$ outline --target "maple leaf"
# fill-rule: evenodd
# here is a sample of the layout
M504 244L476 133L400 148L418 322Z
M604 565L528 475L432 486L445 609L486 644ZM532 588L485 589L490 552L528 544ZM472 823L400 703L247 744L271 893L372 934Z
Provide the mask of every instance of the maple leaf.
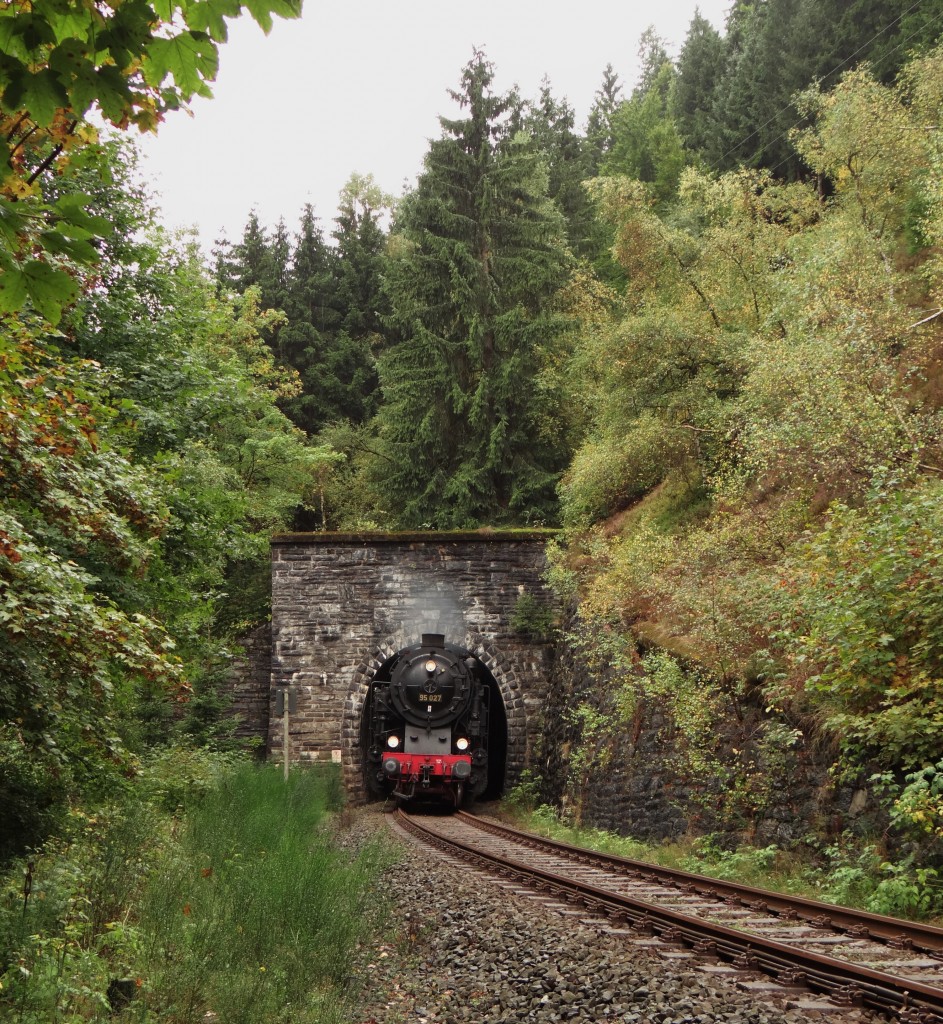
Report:
M215 43L206 32L190 31L165 39L155 39L149 44L143 66L145 79L150 86L157 87L164 81L168 74L172 76L184 99L190 99L194 94L210 95L205 81L214 79L218 69L218 51Z

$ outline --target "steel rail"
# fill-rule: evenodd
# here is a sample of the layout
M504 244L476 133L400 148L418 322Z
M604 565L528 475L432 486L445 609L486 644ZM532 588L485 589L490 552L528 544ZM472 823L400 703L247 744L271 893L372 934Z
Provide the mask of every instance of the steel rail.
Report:
M943 928L822 902L803 897L776 893L727 880L723 880L586 849L539 836L504 824L490 821L459 811L461 819L496 835L509 834L524 842L533 841L584 862L616 867L651 881L667 882L680 888L721 899L738 898L749 909L806 921L820 928L829 928L861 938L868 938L887 943L898 948L909 948L936 955L943 953Z
M409 832L445 852L457 852L462 859L477 862L504 877L524 882L551 896L575 900L592 912L604 914L616 924L624 923L641 933L656 934L665 942L683 942L702 955L715 955L731 962L734 966L774 975L783 985L800 984L813 991L826 994L839 1004L862 1005L883 1012L911 1012L905 1019L927 1024L943 1024L943 989L917 982L778 942L761 936L689 916L670 909L607 890L476 848L460 840L439 836L399 810L396 821Z

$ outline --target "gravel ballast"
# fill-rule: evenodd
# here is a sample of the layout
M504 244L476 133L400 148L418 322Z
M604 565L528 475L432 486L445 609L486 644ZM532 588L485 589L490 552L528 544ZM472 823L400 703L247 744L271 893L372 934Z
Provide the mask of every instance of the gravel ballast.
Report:
M881 1020L865 1011L834 1009L823 1015L809 1008L786 1008L787 1001L812 1001L812 994L799 991L786 996L739 990L733 983L697 970L700 959L666 959L651 948L607 932L604 922L590 922L567 907L562 913L395 834L384 817L370 809L358 815L347 841L354 842L378 829L388 828L391 842L401 843L401 857L381 878L382 895L391 905L390 925L380 947L363 951L356 978L360 993L352 1020L359 1024L477 1024L481 1022L617 1022L631 1024L795 1024L815 1020L844 1024ZM761 976L749 976L753 984L764 985Z

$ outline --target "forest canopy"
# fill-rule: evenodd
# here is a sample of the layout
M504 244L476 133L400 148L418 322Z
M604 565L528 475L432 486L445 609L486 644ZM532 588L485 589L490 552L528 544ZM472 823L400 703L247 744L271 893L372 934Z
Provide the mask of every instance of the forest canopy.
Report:
M723 34L697 15L676 58L653 27L639 40L640 75L633 85L607 67L584 126L548 81L534 99L496 90L488 54L477 49L462 70L413 189L394 199L368 174L352 174L330 225L311 206L269 228L250 210L241 239L220 239L209 262L190 238L168 234L137 171L128 129L148 129L210 87L227 19L245 10L261 24L298 10L280 1L102 5L25 0L0 13L0 111L7 156L0 197L0 798L13 822L9 851L40 841L71 801L121 782L152 746L174 738L225 746L220 687L235 640L266 617L267 540L275 530L563 526L553 577L577 613L576 630L603 649L658 648L659 663L613 658L634 694L694 670L706 705L760 689L771 743L811 721L849 776L877 767L899 777L928 763L941 737L937 514L940 472L942 167L939 26L924 10L899 3L734 2ZM89 111L112 128L92 129Z

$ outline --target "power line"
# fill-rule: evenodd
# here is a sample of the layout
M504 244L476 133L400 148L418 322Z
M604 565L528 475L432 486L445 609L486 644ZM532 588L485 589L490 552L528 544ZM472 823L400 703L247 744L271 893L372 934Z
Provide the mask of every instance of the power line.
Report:
M914 3L889 23L883 27L872 37L823 76L819 81L823 82L830 78L852 61L861 53L866 50L879 38L886 33L921 4L924 0L914 0ZM722 154L715 163L715 169L719 170L719 166L731 155L792 107L790 101L744 138L739 140ZM775 141L785 137L792 129L801 123L801 119L788 128L785 134L778 135ZM892 53L904 44L900 43L888 51ZM905 43L915 36L915 31L903 41ZM786 161L782 161L776 167L782 166ZM940 19L939 15L930 22Z
M887 52L892 54L903 47L922 30L915 30L915 31L895 45ZM801 118L796 121L783 133L775 137L773 141L778 141L782 139L788 140L788 137L792 130L802 124L803 119ZM774 176L776 171L793 159L792 154L779 162L771 168L768 169L770 174ZM943 19L943 11L938 15L931 18L929 23L932 24ZM913 4L905 14L909 13L917 4ZM855 52L860 52L860 48ZM789 108L785 107L784 110ZM902 18L905 15L901 15ZM879 36L882 33L878 33ZM877 38L877 34L876 36L873 38Z

